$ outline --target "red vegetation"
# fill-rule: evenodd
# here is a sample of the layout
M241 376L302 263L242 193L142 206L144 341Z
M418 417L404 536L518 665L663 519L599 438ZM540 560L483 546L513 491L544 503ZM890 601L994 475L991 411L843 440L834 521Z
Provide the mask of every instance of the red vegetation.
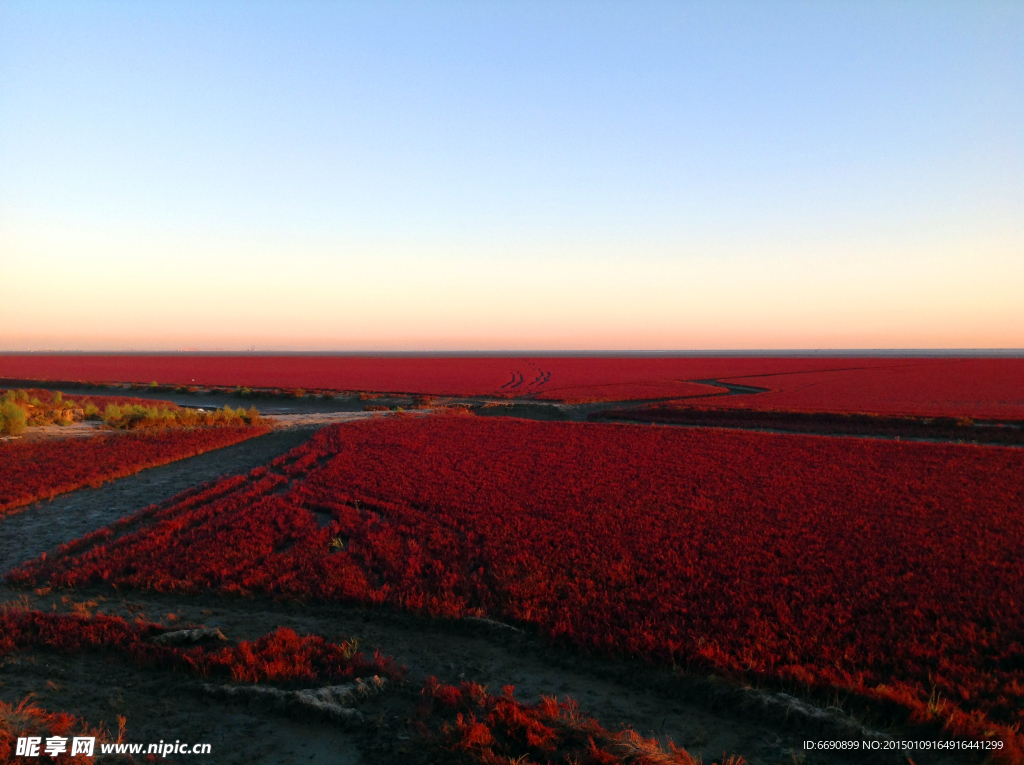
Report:
M172 430L104 436L82 439L13 442L0 444L0 516L18 507L86 486L97 487L105 481L133 474L146 468L164 464L230 445L267 432L269 427L227 427L187 430Z
M404 676L405 670L389 658L377 653L371 660L356 651L352 642L331 643L318 636L300 636L290 629L282 628L259 639L221 647L200 646L179 648L155 644L151 639L167 630L156 624L129 623L117 617L99 615L91 617L23 610L11 610L0 614L0 657L17 649L46 649L72 655L88 651L108 651L122 654L136 665L181 669L203 677L228 676L239 682L311 683L340 681L377 674L394 680Z
M941 721L951 733L978 736L998 730L1009 756L1021 756L1021 736L1010 729L1024 721L1024 480L1024 452L1014 449L701 430L440 417L406 418L334 426L266 468L193 492L106 529L9 575L12 580L72 586L101 581L165 591L219 591L385 603L447 616L480 615L535 624L544 634L587 650L628 654L783 686L844 689L864 698L897 702L915 722Z
M9 765L26 765L40 762L40 756L30 757L18 756L16 752L17 738L22 737L39 737L45 739L52 736L70 738L76 736L94 737L99 741L107 741L111 740L104 728L90 728L83 720L65 712L53 713L38 707L27 698L16 704L10 704L0 701L0 762ZM47 762L83 762L83 757L72 757L66 752L55 757L47 757Z
M675 398L685 399L711 397L727 395L727 388L685 381L653 381L647 382L617 384L613 383L560 388L543 391L535 397L541 400L554 400L569 403L582 403Z
M772 393L710 398L707 404L716 406L937 416L941 415L1001 419L1024 419L1024 358L985 359L864 357L846 358L762 358L492 357L420 357L140 355L72 355L0 354L0 378L103 382L118 381L146 383L158 379L162 384L377 391L441 395L467 395L614 400L694 396L700 394L693 381L719 379L770 389Z
M596 721L580 713L575 702L567 698L561 702L545 696L537 705L524 705L514 699L512 686L505 686L501 696L489 694L480 685L463 681L460 686L442 685L433 677L427 679L422 691L424 702L420 710L419 731L423 750L454 765L507 765L511 762L576 765L698 765L688 753L671 745L668 753L653 740L644 738L629 729L615 734L605 729ZM742 765L743 758L729 758L726 765Z
M1024 420L1024 359L989 359L945 360L906 360L903 366L860 366L849 369L793 372L725 378L726 382L769 388L767 393L719 398L699 403L714 407L735 407L752 409L827 412L860 412L876 414L898 414ZM688 406L695 402L685 401L681 405Z

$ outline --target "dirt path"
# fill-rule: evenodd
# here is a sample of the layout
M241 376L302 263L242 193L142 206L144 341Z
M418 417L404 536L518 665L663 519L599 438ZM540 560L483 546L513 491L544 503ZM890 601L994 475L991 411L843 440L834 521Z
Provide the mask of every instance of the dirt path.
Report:
M19 436L3 436L0 441L33 441L72 438L86 438L103 434L103 423L98 421L82 421L61 425L28 426Z
M289 428L303 426L321 426L329 424L379 417L380 413L374 412L305 412L307 413L284 414L275 414L267 415L263 418L273 423L276 428Z
M752 395L771 391L770 388L743 385L727 382L717 379L702 379L689 381L691 382L721 387L727 389L729 395Z
M4 572L28 559L111 523L122 517L198 484L229 474L245 472L261 465L307 440L319 426L305 424L276 430L266 435L169 464L144 470L136 474L108 483L97 489L85 488L60 496L51 501L37 502L16 513L0 518L0 572Z

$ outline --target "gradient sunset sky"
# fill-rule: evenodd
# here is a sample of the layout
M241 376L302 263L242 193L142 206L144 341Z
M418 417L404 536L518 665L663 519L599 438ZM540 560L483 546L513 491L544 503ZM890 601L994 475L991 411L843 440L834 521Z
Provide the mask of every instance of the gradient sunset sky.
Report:
M978 348L1024 348L1024 2L1008 2L363 2L0 2L0 350L324 350Z

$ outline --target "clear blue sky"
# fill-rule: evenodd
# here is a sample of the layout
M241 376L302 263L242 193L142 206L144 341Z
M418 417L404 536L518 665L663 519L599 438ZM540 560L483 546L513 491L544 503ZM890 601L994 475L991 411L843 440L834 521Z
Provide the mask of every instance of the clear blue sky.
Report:
M1 1L0 6L0 264L9 276L0 311L0 348L299 348L306 349L940 347L1024 347L1024 2L385 3L220 2L64 3Z

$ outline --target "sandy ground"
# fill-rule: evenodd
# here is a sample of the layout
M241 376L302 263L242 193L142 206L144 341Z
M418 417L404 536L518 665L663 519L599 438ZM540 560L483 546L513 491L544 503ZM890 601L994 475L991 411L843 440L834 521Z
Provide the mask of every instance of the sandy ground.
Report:
M283 414L273 414L267 415L263 418L269 421L277 428L289 428L303 426L321 426L335 423L379 417L381 413L373 412L304 412L306 413Z
M104 427L102 422L96 421L84 421L60 425L28 426L17 436L8 436L0 437L0 442L17 441L21 440L32 441L82 437L89 437L102 434L112 432Z

